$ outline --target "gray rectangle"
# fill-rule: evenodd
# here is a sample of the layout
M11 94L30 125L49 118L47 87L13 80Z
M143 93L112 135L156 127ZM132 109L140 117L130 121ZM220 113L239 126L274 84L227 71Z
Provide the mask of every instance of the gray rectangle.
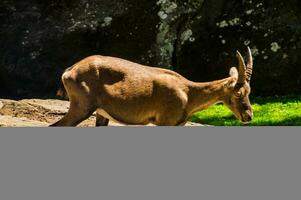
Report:
M301 198L301 161L300 128L272 127L257 128L243 127L138 127L106 127L102 128L0 128L0 199L7 200L52 200L56 199L89 200L99 199L110 200L166 200L170 199L175 200L250 200L260 199L269 200L296 200Z

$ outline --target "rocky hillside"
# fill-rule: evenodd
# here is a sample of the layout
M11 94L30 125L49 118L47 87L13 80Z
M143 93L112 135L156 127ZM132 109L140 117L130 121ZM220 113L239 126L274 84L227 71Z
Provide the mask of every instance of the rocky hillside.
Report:
M253 0L129 0L75 0L65 1L51 0L47 1L35 0L20 1L8 0L1 0L0 5L0 70L1 96L25 97L30 98L39 95L53 95L57 89L62 71L80 59L93 54L100 54L120 57L141 63L172 69L195 81L206 81L222 78L228 75L230 66L236 65L235 50L245 51L246 44L251 47L254 57L254 70L252 80L252 94L263 95L278 94L287 94L300 91L301 85L301 62L300 58L301 50L301 2L297 0L275 0L271 1Z
M8 99L0 99L0 127L43 127L47 126L63 117L66 113L68 111L69 103L68 101L49 99L41 100L43 99L26 99L17 101ZM84 121L77 126L84 127L95 127L95 115L92 115L90 118ZM189 122L185 126L201 126L201 124ZM124 126L118 123L110 122L109 125L112 126Z

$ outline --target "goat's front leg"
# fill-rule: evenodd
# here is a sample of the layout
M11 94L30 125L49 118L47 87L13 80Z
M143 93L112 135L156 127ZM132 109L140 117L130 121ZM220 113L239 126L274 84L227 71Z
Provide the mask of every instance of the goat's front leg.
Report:
M96 111L96 127L101 126L108 126L109 122L109 119L108 119L104 117L98 113Z
M187 120L183 121L185 122L180 122L175 126L185 126L185 125L187 122Z

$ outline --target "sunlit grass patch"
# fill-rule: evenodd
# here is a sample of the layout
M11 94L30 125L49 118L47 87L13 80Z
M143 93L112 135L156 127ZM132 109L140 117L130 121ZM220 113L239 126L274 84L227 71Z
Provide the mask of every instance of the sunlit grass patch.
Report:
M262 98L262 97L251 100L254 114L253 120L247 125L256 126L271 126L275 125L280 126L301 126L301 96L289 96L287 97L268 97ZM194 122L219 126L242 126L243 124L237 119L234 116L230 110L222 104L218 104L211 107L203 111L197 113L190 119Z

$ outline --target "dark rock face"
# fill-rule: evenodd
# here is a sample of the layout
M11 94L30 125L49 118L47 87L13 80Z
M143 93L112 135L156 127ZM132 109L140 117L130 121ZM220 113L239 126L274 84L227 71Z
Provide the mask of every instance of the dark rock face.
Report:
M156 2L142 1L114 1L110 0L94 1L75 0L71 1L63 1L51 0L46 2L33 0L29 1L18 2L6 0L0 3L1 14L0 18L2 23L0 37L1 51L0 55L1 67L5 76L9 76L9 87L13 94L18 95L22 95L28 91L32 93L42 93L54 91L58 85L62 71L77 61L87 56L94 54L100 54L116 56L138 61L146 54L155 39L156 23L157 16L150 13L156 13L155 9Z
M251 47L254 57L254 70L252 80L252 93L257 95L286 94L300 91L301 81L300 56L301 42L301 15L299 11L301 4L298 0L290 0L286 1L276 0L272 2L255 0L238 1L212 0L117 0L73 0L67 1L51 0L47 1L35 0L22 1L2 0L0 4L0 75L1 89L0 96L5 96L8 92L12 95L22 97L26 96L54 94L59 84L61 74L63 70L84 57L95 54L115 56L150 65L174 69L193 81L207 81L227 77L231 66L236 65L235 49L245 53L247 44Z
M253 94L262 95L282 95L296 92L300 92L301 80L301 60L297 58L301 51L301 16L300 12L301 5L300 1L293 0L283 1L278 0L272 1L247 0L245 1L212 1L205 2L201 12L203 17L199 22L191 26L196 38L195 42L183 45L178 56L179 60L180 71L195 80L210 80L227 75L229 66L236 65L235 50L237 49L242 53L246 53L246 44L252 49L254 60L254 70L251 84Z

